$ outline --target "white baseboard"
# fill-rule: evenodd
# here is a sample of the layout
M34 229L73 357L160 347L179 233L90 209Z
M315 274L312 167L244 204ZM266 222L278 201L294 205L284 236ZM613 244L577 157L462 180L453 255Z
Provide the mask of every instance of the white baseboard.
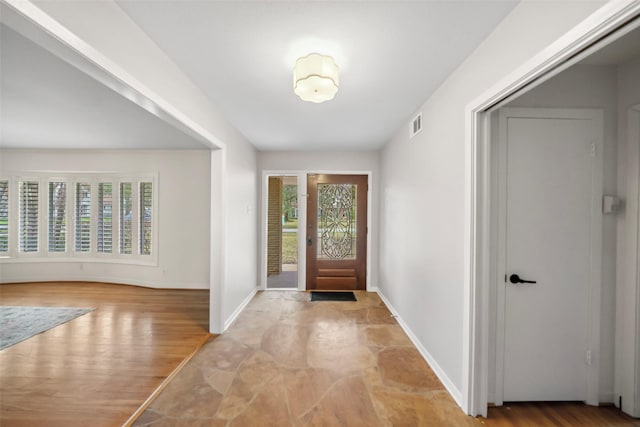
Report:
M16 283L39 282L82 281L108 283L138 286L159 289L172 289L209 290L209 282L187 282L143 280L118 276L95 276L91 275L73 276L57 276L49 274L39 275L35 275L30 275L10 276L4 275L0 276L0 283Z
M462 394L439 365L435 359L426 349L406 323L403 320L395 308L391 304L381 291L377 290L378 294L382 300L395 317L399 324L423 357L458 405L462 408Z
M609 392L600 392L599 397L599 403L607 403L607 404L611 403L615 403L615 396L612 390Z
M224 323L223 332L227 330L249 303L256 294L260 287L255 287L252 291L242 302L234 311Z

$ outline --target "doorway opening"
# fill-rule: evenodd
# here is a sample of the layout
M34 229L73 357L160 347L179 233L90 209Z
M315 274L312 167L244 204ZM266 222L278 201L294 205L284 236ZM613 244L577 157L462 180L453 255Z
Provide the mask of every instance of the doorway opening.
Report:
M504 284L506 270L498 267L495 252L498 245L497 236L495 173L498 160L495 151L491 149L491 142L498 128L497 110L510 103L509 107L567 108L567 87L580 83L588 85L591 80L566 79L562 73L597 50L638 28L638 7L625 9L596 28L585 22L572 36L585 33L589 37L581 37L581 49L561 42L553 46L553 54L545 65L518 78L517 83L511 82L497 90L493 98L483 98L469 107L473 133L467 153L472 165L469 171L471 196L468 236L472 236L466 249L473 259L469 271L470 330L468 376L469 382L464 384L466 404L469 413L486 415L488 402L500 402L500 396L496 394L496 381L503 381L495 375L496 366L495 341L496 320L492 310L497 301L496 289L489 284L496 283ZM613 303L614 281L603 277L607 286L603 287L602 306L591 305L592 311L589 323L596 328L590 332L601 341L585 351L581 364L590 367L597 385L588 388L587 403L613 402L616 406L634 401L628 392L626 397L617 382L619 363L610 361L613 347L620 339L638 340L637 328L627 320L623 328L613 325L613 319L619 316ZM589 98L579 91L574 95L581 103L571 102L571 107L602 109L601 103L611 104L611 109L605 111L605 143L602 148L605 159L604 183L604 190L613 201L618 196L620 187L616 188L616 169L608 166L615 157L615 144L606 144L609 140L615 143L616 118L615 111L620 107L622 96L633 92L619 87L627 80L620 79L624 63L602 64L582 62L582 73L599 73L602 78L609 76L614 93L604 94ZM602 261L610 266L602 271L615 274L615 249L608 250L611 245L615 246L616 217L614 212L605 212L603 201L599 207L606 213L603 228L604 236ZM553 86L552 78L569 80L562 85L562 94L548 90L549 94L543 98L531 90L547 82ZM633 368L629 367L624 376L633 379ZM523 104L522 95L528 94L528 105ZM630 159L627 153L624 158L627 163ZM590 59L605 60L602 56ZM526 282L522 289L530 289ZM549 173L540 173L543 178ZM637 248L632 254L637 257Z
M298 220L299 216L298 203L298 180L296 176L269 176L268 180L267 209L267 289L296 289L298 285Z

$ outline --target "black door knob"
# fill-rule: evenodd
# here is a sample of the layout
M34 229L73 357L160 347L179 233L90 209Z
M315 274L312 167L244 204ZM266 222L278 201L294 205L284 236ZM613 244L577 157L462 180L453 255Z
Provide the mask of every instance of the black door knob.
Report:
M521 279L517 274L512 274L509 278L510 282L514 284L523 283L538 283L535 281Z

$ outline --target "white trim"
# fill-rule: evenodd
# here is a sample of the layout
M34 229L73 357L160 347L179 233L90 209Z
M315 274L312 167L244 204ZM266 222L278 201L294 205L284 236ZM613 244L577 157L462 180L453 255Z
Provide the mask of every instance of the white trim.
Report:
M549 118L582 120L592 122L592 139L596 153L591 159L590 206L590 237L589 282L587 292L587 339L586 348L592 352L592 364L587 367L585 401L591 405L598 405L599 401L600 319L600 314L602 277L601 273L602 255L602 211L601 207L604 163L603 146L604 127L602 110L592 109L525 108L511 107L499 109L498 139L497 146L491 147L498 151L498 165L492 165L493 170L497 169L499 187L497 191L498 207L494 210L497 217L497 246L491 250L491 258L496 259L497 269L494 275L498 281L489 285L496 288L496 297L495 309L496 313L495 350L495 377L494 403L500 406L503 402L504 394L505 306L506 298L502 278L506 272L507 216L507 129L507 120L512 117L525 118Z
M634 406L632 413L633 417L640 417L640 185L638 185L638 192L636 200L636 213L637 217L636 234L636 255L635 282L636 302L635 306L636 318L635 331L634 335L636 344L635 349L635 365L634 388L635 393ZM639 140L638 143L640 148L640 105L636 105L633 109L636 129L635 130ZM636 160L638 163L638 183L640 183L640 150L639 148Z
M615 370L616 381L614 393L622 398L621 410L635 417L640 417L640 336L640 104L630 107L626 112L627 128L622 130L619 141L623 148L626 162L622 176L625 200L624 211L621 215L618 232L619 244L618 248L617 319L616 349L619 353ZM635 351L635 358L630 357ZM616 398L615 404L620 403Z
M377 290L375 292L379 295L381 299L396 319L403 330L412 342L433 371L459 406L462 406L462 394L460 390L456 388L454 382L448 377L443 369L439 365L434 357L426 349L418 338L400 316L395 308L391 304L381 291Z
M259 290L293 290L293 288L267 288L267 257L268 235L268 183L269 177L297 177L298 215L298 244L297 285L296 290L304 291L306 280L306 247L305 243L306 217L306 174L303 172L279 171L266 170L262 172L262 183L261 188L262 194L260 230L260 267Z
M467 414L487 416L487 347L488 311L487 298L490 261L484 254L491 236L481 233L490 229L490 218L487 214L486 204L481 197L489 194L490 166L486 152L488 141L486 133L487 111L501 102L532 87L582 59L595 44L604 45L629 29L616 30L640 15L640 3L636 0L615 0L607 3L581 23L467 105L465 112L465 166L464 295L462 391L462 408Z
M251 301L258 291L258 287L255 287L251 292L234 311L228 318L224 323L224 331L226 331L237 318L246 307Z
M5 264L41 263L90 263L109 264L132 265L158 267L158 263L152 260L146 261L144 259L135 257L130 259L114 256L118 254L111 253L101 254L94 254L92 258L84 253L68 253L34 257L32 256L27 257L13 258L2 255L0 258L0 265ZM140 257L152 257L147 254ZM124 257L129 255L122 255Z
M210 177L211 181L210 192L210 280L209 331L216 334L224 332L223 308L224 289L226 285L226 233L225 229L226 213L226 149L211 150Z
M63 275L53 275L48 273L46 274L37 274L9 276L0 273L1 284L39 282L59 282L63 281L80 282L94 282L118 284L144 287L158 289L183 289L187 290L194 289L209 290L209 283L196 281L192 282L178 282L175 280L147 280L131 277L100 275L77 275L73 274ZM180 284L179 288L175 284Z

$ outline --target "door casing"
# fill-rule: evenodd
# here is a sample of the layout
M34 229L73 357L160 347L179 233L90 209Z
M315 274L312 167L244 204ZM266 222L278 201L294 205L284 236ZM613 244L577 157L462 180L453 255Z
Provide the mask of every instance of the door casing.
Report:
M465 110L465 178L464 283L462 391L461 407L467 414L487 416L488 407L489 339L490 323L489 302L490 298L491 268L495 260L491 256L493 228L491 210L491 173L495 166L491 160L490 140L492 135L491 122L491 113L515 98L523 94L582 60L591 54L640 26L640 3L635 0L620 0L607 3L560 38L469 103Z
M619 215L618 225L616 310L615 396L623 411L635 417L640 417L640 362L638 355L640 355L640 103L619 114L626 114L627 128L621 133L618 143L626 160L624 168L619 175L620 183L626 194L620 194L624 201L623 211ZM634 336L628 336L629 332L634 332ZM622 396L619 401L617 396Z

